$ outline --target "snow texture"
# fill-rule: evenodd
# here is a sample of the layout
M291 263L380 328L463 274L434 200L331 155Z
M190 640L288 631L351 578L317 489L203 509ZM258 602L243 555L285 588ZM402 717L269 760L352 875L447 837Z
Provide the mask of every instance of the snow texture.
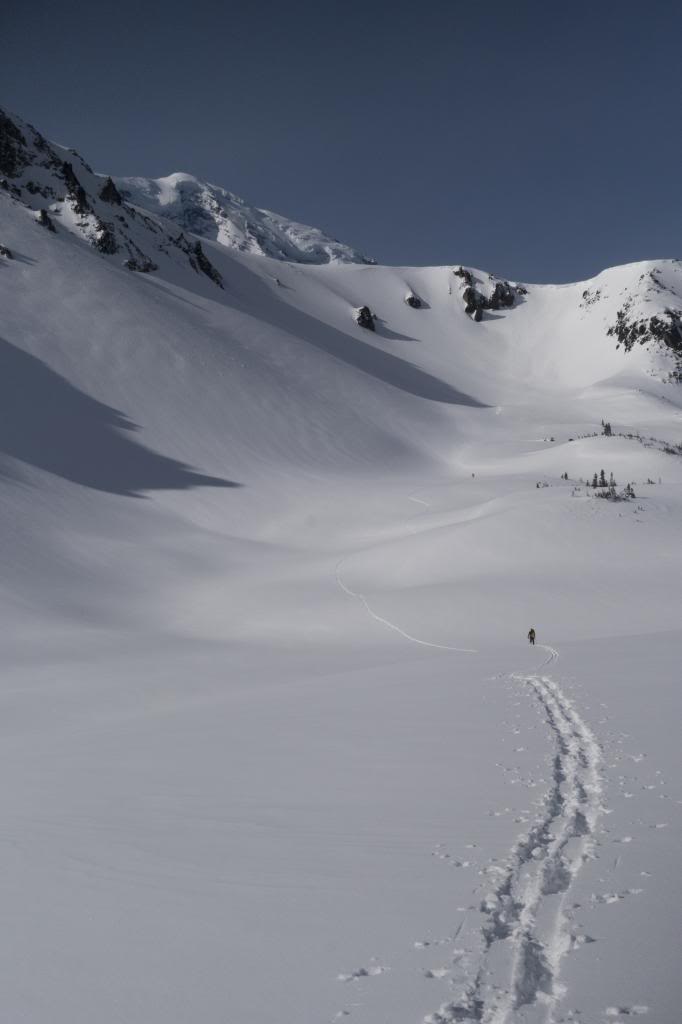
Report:
M178 175L154 183L95 175L81 158L4 113L0 122L0 408L0 610L2 617L0 848L2 1003L11 1024L280 1024L348 1020L350 1024L520 1024L679 1020L680 687L679 683L682 484L682 404L674 330L682 299L682 264L661 260L608 269L592 281L554 287L501 281L477 269L371 267L317 234L242 207L229 194ZM600 501L591 482L602 470L636 498ZM366 305L375 330L360 330L354 312ZM467 314L466 287L486 300Z

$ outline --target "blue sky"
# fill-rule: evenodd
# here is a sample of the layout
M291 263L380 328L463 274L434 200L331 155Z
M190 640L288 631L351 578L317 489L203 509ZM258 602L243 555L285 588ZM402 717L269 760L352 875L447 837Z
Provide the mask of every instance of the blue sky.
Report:
M679 170L682 148L679 49L682 32L682 6L667 0L554 3L523 2L477 4L440 0L413 2L216 2L212 0L98 3L8 1L0 18L0 101L57 141L77 148L98 171L157 176L181 169L231 189L252 202L322 228L388 264L466 263L520 280L561 281L582 279L611 264L680 254Z

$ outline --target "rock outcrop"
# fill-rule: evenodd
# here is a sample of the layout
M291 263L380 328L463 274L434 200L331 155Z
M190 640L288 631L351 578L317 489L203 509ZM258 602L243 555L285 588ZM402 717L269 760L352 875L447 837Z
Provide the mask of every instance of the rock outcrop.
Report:
M130 258L125 260L123 265L129 270L141 273L148 273L157 270L158 266L149 260L139 260Z
M682 309L666 308L664 312L648 317L637 317L633 312L633 303L630 299L617 311L615 324L608 328L607 334L618 339L617 347L623 346L625 352L630 352L635 345L645 345L651 343L662 347L675 358L675 367L671 374L672 378L682 381Z
M45 209L40 209L37 214L36 218L38 223L49 230L50 232L55 233L56 229L54 223Z
M221 288L224 288L223 281L221 275L206 256L198 239L190 249L190 264L196 271L204 274L211 280Z
M102 201L118 206L122 205L123 200L111 177L107 177L106 181L99 193L99 197Z
M515 293L510 284L506 281L498 281L495 286L489 300L489 308L493 310L498 310L502 308L509 308L515 304Z
M372 331L375 331L375 316L369 307L364 305L354 310L354 319L359 326Z
M508 309L515 305L517 296L528 294L526 289L520 285L512 284L505 280L497 280L489 275L486 283L477 279L472 271L461 266L452 273L460 279L463 286L462 295L466 314L470 316L478 323L483 319L483 310L494 310Z
M160 259L168 259L205 276L219 287L224 288L221 276L205 254L198 240L177 237L177 231L161 218L152 216L127 203L111 177L97 176L76 151L51 144L30 125L0 109L0 187L14 199L35 212L38 223L54 233L57 224L94 248L104 257L125 253L124 266L147 274L158 269Z

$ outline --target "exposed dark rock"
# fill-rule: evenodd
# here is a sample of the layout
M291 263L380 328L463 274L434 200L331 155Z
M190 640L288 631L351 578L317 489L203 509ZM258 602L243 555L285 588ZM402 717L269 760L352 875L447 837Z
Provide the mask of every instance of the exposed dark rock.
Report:
M355 310L355 319L357 324L362 327L372 331L375 331L374 315L368 306L364 305Z
M77 150L71 147L68 147L68 152L69 152L78 158L85 168L89 173L94 174L92 167L87 163Z
M221 275L206 256L199 241L196 241L190 250L190 263L194 269L201 272L221 288L224 288L223 281Z
M122 201L122 197L113 181L111 177L107 177L106 181L99 193L99 198L106 202L117 205L121 205Z
M496 281L493 275L488 275L489 281L495 282L492 292L489 297L474 286L474 273L462 267L452 272L461 279L465 285L462 294L466 313L474 318L476 322L482 321L482 310L497 310L511 308L515 303L517 296L527 294L527 290L524 286L511 284L507 281Z
M592 292L589 288L582 291L582 301L580 304L583 308L587 308L599 302L602 296L600 288Z
M682 380L682 310L667 308L664 313L647 318L636 319L630 316L631 302L627 302L617 313L616 323L607 330L607 335L618 337L618 347L622 344L627 353L638 343L644 345L650 342L655 342L667 348L676 360L676 367L672 374L673 379Z
M20 199L22 195L22 189L10 182L5 178L0 178L0 188L4 191L9 193L15 198Z
M45 209L38 210L37 222L42 226L54 233L56 230L55 225Z
M409 292L405 297L406 304L412 308L416 309L420 309L422 306L422 302L420 298L412 292Z
M481 314L473 317L478 323L482 318L482 310L489 307L489 301L483 294L475 289L472 285L468 285L464 290L462 296L465 306L465 311L468 315Z
M16 125L4 112L0 109L0 173L10 178L17 177L28 164L29 160L26 150L27 143L25 137Z
M514 291L507 281L498 281L495 285L489 301L489 308L493 310L497 310L501 308L508 308L514 305L515 299Z
M143 273L148 273L157 270L158 266L149 259L137 259L131 258L124 261L124 267L132 271Z
M113 227L98 219L97 233L93 241L94 247L100 252L107 255L112 255L117 252L119 247L117 243Z
M75 174L71 163L64 161L61 168L63 178L67 186L67 192L73 203L73 207L75 212L80 215L91 212L91 207L88 201L86 193Z
M4 257L11 260L13 257L10 249L5 246L0 244L0 256Z

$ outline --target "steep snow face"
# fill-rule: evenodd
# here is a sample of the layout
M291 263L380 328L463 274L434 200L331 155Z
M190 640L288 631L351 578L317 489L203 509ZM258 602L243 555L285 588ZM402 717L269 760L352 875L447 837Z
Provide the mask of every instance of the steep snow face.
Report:
M175 173L162 178L122 177L114 179L122 194L137 206L161 215L177 224L184 230L239 251L269 256L276 259L308 264L345 263L371 264L375 262L349 246L329 237L318 229L295 222L270 211L248 205L244 200L221 187L203 182L189 174Z
M34 127L0 108L0 186L13 198L34 212L39 223L55 234L64 230L95 248L101 255L111 257L131 270L145 273L156 272L162 265L168 274L179 271L205 275L215 286L222 287L220 276L205 255L199 240L190 240L173 226L126 203L111 179L94 173L77 152L48 142Z

